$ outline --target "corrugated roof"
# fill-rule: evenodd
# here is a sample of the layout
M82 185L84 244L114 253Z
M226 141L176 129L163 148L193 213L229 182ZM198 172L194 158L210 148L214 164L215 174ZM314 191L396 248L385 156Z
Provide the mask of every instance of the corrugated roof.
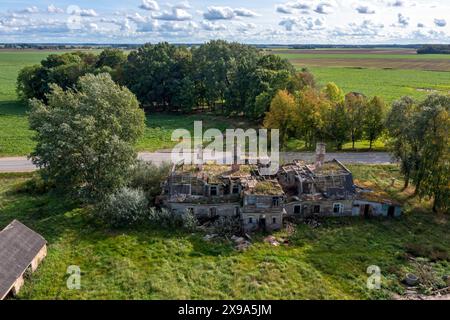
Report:
M3 299L7 294L16 280L20 277L46 243L46 241L43 237L20 222L15 220L0 232L0 299Z

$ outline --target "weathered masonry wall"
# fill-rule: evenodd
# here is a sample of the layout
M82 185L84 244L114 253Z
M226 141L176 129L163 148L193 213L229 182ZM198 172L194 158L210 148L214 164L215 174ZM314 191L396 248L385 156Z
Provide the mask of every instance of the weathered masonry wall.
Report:
M287 203L285 207L288 216L294 216L303 217L314 216L333 216L337 217L342 216L351 216L353 207L353 200L322 200L318 201L299 201Z
M393 204L382 203L369 201L365 200L355 200L353 208L353 216L382 216L386 217L390 216L397 217L401 216L402 212L401 206Z
M229 203L207 204L187 203L169 202L168 201L167 205L171 211L180 214L184 214L190 211L195 215L200 216L215 216L215 215L232 217L240 214L240 203Z

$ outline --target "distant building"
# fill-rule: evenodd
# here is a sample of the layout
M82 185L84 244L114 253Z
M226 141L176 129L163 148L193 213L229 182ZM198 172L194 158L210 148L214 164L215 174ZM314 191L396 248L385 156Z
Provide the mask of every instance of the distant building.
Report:
M266 176L261 174L259 165L220 165L213 163L198 165L185 165L181 163L173 166L171 173L163 186L163 192L160 198L162 204L173 212L181 214L189 212L197 216L213 218L218 216L239 217L244 231L263 230L270 231L280 229L283 225L283 219L287 216L302 218L318 216L362 216L366 217L377 216L400 216L401 206L388 198L378 197L373 192L355 186L352 174L340 161L334 160L325 162L325 144L317 144L315 163L309 164L298 160L280 167L277 174L273 176Z
M24 283L24 275L28 272L34 272L40 263L45 258L47 251L46 240L40 235L18 221L14 220L0 232L0 300L4 299L9 294L16 295L19 291Z

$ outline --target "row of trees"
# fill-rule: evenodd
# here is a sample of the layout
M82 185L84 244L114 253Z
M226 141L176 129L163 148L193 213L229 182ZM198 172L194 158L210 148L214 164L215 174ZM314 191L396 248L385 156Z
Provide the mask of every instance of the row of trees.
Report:
M145 45L132 52L127 56L119 49L106 49L98 57L94 54L78 52L59 55L51 55L39 65L24 68L19 74L17 85L19 95L24 99L36 98L45 101L50 89L49 84L54 83L64 89L75 88L79 78L87 73L97 74L106 72L110 73L114 81L129 88L137 97L143 108L153 111L179 111L190 112L195 109L204 108L217 110L227 115L242 115L258 120L263 118L270 105L272 99L278 90L288 88L292 91L300 90L307 86L314 85L314 79L308 71L296 72L294 67L286 60L274 55L266 54L252 46L218 40L209 42L199 46L190 48L163 43Z
M115 49L106 49L99 56L93 53L83 52L76 52L60 54L51 54L38 65L24 67L19 73L17 80L17 91L20 98L25 101L32 99L38 99L43 101L47 101L47 96L51 91L51 85L55 84L64 90L77 88L79 78L87 74L92 74L109 73L115 78L120 78L121 66L126 62L126 56L121 50Z
M426 45L417 50L418 55L419 54L450 54L450 45Z
M387 127L389 132L391 149L395 157L400 160L401 170L405 178L405 189L411 181L415 185L416 194L422 197L434 197L433 211L450 212L450 187L449 183L450 171L450 138L449 134L450 122L450 96L438 95L432 95L421 102L417 102L407 96L395 102L387 118Z
M377 97L370 99L361 94L355 93L344 94L342 90L333 83L329 83L325 88L319 90L313 86L308 86L298 91L283 90L279 91L271 102L270 108L265 117L263 125L267 128L275 128L280 129L280 135L281 143L285 143L289 137L293 137L301 139L306 142L306 148L314 146L316 141L325 141L334 144L339 151L347 141L351 141L355 149L355 142L363 138L369 140L371 149L374 141L380 137L384 129L384 119L387 107L381 98Z

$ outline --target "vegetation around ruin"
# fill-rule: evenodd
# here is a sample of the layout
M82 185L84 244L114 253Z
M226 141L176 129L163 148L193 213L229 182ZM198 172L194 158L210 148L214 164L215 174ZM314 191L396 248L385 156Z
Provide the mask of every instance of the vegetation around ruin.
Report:
M414 198L412 188L402 191L403 181L397 166L374 166L350 165L350 169L357 180L376 190L383 190L405 206L402 219L367 220L358 218L330 219L318 221L318 225L300 224L292 235L283 230L274 236L289 239L289 245L276 247L263 242L263 235L256 235L248 251L238 252L233 247L233 243L226 240L204 241L202 231L191 232L180 229L157 228L144 224L126 229L114 230L98 221L91 207L82 207L74 201L29 185L34 174L0 174L0 229L16 218L43 235L49 241L49 254L32 278L27 281L17 299L244 299L374 299L389 298L406 290L402 281L407 272L416 272L425 266L433 268L428 284L419 290L429 293L445 285L442 276L450 273L450 258L449 216L431 214L431 203ZM382 290L367 290L367 268L370 264L380 266L382 275ZM68 265L79 265L81 269L81 290L68 290L66 286Z

